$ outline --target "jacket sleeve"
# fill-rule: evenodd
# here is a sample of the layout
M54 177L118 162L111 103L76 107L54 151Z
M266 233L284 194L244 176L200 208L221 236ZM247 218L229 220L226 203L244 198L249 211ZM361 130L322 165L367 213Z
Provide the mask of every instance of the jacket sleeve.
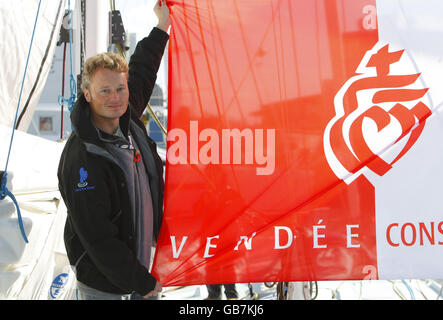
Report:
M69 159L69 163L63 169L61 173L62 178L61 183L62 194L68 209L68 214L76 234L90 259L107 279L116 286L127 292L136 291L143 296L155 288L156 280L138 260L135 254L119 236L119 230L115 222L121 213L112 207L110 183L111 172L107 172L100 160L79 152L72 155L74 159Z
M141 116L149 101L154 87L157 76L157 74L166 45L169 38L169 34L155 27L150 33L148 37L146 37L139 42L138 43L129 63L129 71L128 84L130 95L129 100L135 114L139 117Z

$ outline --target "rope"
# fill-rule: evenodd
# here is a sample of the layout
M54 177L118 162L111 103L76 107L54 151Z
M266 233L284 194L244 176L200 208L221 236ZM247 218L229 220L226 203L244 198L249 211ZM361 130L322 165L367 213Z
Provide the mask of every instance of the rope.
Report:
M19 206L17 201L14 195L8 190L6 186L7 180L7 172L4 172L1 180L0 193L0 200L4 200L7 196L9 196L13 202L17 210L18 222L21 233L23 238L26 243L28 243L28 241L24 227L22 218Z
M20 210L18 203L14 195L8 189L6 185L7 183L7 170L11 151L13 142L18 113L21 101L24 85L32 47L36 28L40 9L41 5L41 0L39 0L38 6L33 29L29 48L24 71L22 82L14 120L14 123L12 127L12 131L9 148L4 172L1 178L0 187L0 200L4 200L8 196L10 197L15 205L17 210L18 220L19 225L22 236L25 242L28 243L28 240L24 228Z
M62 78L62 94L60 95L64 96L65 82L65 71L66 53L66 43L64 43L63 59ZM63 137L63 125L64 115L63 117L64 112L63 108L64 106L62 102L61 107L61 123L60 138L62 141Z
M68 0L69 30L69 40L70 62L70 97L66 99L63 95L59 95L58 100L59 105L61 106L63 111L63 104L67 104L69 112L72 112L75 103L76 97L76 82L73 71L73 67L72 44L72 11L70 8L70 0ZM63 114L61 116L63 119ZM63 86L64 88L64 84L63 82ZM72 129L72 125L71 123L71 127Z
M415 296L412 289L411 288L407 283L405 280L401 280L404 285L405 285L409 292L412 300L415 300Z
M159 126L161 130L166 137L167 133L167 132L163 125L155 114L151 107L149 101L146 107L147 107L149 112L158 126Z

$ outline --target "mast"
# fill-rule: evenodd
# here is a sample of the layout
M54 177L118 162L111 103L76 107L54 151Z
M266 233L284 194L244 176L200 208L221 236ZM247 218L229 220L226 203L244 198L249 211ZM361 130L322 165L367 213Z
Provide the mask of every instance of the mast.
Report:
M75 50L74 59L74 74L76 75L77 85L77 94L81 93L80 87L81 85L81 75L85 60L98 53L107 51L108 41L108 19L109 3L104 0L96 0L92 1L78 0L75 3L73 18L74 31L73 36L73 41Z
M84 56L85 60L98 53L107 51L108 43L108 28L109 23L108 18L109 6L109 2L105 0L95 0L93 1L85 1L85 33L85 49Z

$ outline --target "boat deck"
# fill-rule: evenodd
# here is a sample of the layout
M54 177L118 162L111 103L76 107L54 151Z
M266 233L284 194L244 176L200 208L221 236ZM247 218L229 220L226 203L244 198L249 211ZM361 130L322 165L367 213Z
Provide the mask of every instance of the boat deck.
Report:
M436 300L443 299L443 280L397 280L393 281L383 280L366 280L364 281L319 281L316 286L313 281L312 295L307 297L307 300L311 299L320 300ZM278 300L277 289L277 283L270 288L263 283L252 283L250 287L248 284L237 284L236 286L239 296L239 300ZM162 300L202 300L206 298L208 294L205 285L194 285L183 287L168 287L163 289L162 296ZM223 292L222 299L226 299Z

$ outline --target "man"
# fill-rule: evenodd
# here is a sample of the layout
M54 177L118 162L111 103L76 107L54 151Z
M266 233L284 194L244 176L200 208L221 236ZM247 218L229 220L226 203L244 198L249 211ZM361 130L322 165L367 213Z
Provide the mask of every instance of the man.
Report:
M158 21L157 27L152 30L149 36L140 41L128 65L124 59L112 53L99 54L86 61L82 77L82 93L74 107L71 118L74 129L61 156L58 173L60 191L68 209L64 238L67 254L76 274L79 299L139 299L155 297L161 292L161 285L149 272L152 247L157 239L162 219L164 186L162 162L157 153L155 143L148 137L145 127L139 119L150 98L164 49L169 38L167 31L170 25L169 11L165 0L158 0L154 8Z

